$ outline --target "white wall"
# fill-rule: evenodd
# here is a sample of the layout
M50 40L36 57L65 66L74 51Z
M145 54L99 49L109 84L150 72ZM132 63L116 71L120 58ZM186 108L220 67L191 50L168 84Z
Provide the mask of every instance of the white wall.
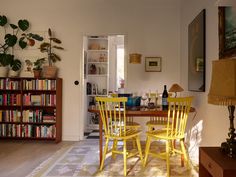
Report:
M169 86L174 82L180 82L180 14L179 1L177 0L119 0L44 0L37 1L27 0L0 0L0 12L8 17L14 22L21 18L27 19L31 22L33 31L46 31L49 27L56 32L56 36L62 40L65 51L60 51L60 56L62 57L62 61L56 64L59 68L59 76L63 78L63 140L77 140L82 137L82 128L83 123L80 98L81 96L82 85L78 86L74 86L74 81L79 80L82 84L82 40L83 35L90 34L123 34L127 36L127 47L126 55L132 52L137 52L143 54L143 60L141 65L128 64L127 71L127 80L126 85L129 91L149 90L150 89L162 91L164 83ZM148 73L144 71L144 56L162 56L162 72Z
M193 142L192 146L198 147L199 146L220 146L221 142L226 141L229 125L228 112L227 107L223 106L218 106L212 105L207 103L207 97L209 90L211 80L212 60L218 60L218 43L219 45L218 36L218 8L216 5L216 0L182 0L181 19L181 82L184 87L187 88L188 75L187 77L188 61L188 25L202 9L206 8L206 91L201 93L193 92L188 93L195 96L194 106L197 110L197 114L195 118L189 123L193 127L192 132L192 138ZM198 152L196 149L196 153Z

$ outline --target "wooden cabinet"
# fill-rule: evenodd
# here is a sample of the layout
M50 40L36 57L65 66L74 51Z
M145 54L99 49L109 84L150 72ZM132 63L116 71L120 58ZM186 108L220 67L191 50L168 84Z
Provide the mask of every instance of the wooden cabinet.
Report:
M13 139L36 140L47 140L51 141L60 142L62 135L62 78L52 79L46 79L24 78L0 78L0 139Z
M236 158L231 158L225 154L220 151L220 147L200 147L199 152L199 177L235 177L236 175Z

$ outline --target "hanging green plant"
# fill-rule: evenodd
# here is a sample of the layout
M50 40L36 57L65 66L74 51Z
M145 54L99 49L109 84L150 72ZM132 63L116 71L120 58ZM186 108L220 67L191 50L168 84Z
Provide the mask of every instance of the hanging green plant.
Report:
M8 23L8 18L4 15L0 15L0 25L3 29L4 35L3 43L0 43L0 66L10 66L12 70L17 71L21 69L21 63L20 59L16 59L14 53L14 48L17 44L21 49L25 49L28 46L32 46L35 44L35 40L37 41L41 41L44 39L40 35L27 32L25 32L29 29L30 25L29 21L25 19L20 19L17 24ZM11 32L8 32L9 28L11 29Z

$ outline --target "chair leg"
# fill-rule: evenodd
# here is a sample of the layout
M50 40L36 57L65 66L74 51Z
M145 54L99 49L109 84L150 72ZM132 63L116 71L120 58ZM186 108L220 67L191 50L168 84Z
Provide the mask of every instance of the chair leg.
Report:
M143 166L145 167L146 165L149 152L150 146L150 142L151 144L150 139L151 139L148 135L147 137L145 150L145 154Z
M183 140L180 140L181 149L184 156L184 158L186 162L187 168L190 168L189 161L189 157L184 144Z
M132 140L133 149L135 149L136 148L135 139L134 137Z
M126 140L123 140L123 151L124 165L124 176L128 175L127 174L127 153Z
M139 153L140 157L140 159L143 166L144 164L142 152L140 140L140 137L138 136L136 138L136 142Z
M113 145L112 150L117 150L117 144L118 140L116 139L113 140ZM115 159L116 159L116 154L112 152L112 158Z
M108 149L109 140L107 137L105 147L104 148L104 152L102 158L101 164L100 165L100 170L102 170L103 169L104 163Z
M167 140L166 143L166 156L167 170L167 177L170 177L170 161L169 157L170 155L170 143L172 143Z

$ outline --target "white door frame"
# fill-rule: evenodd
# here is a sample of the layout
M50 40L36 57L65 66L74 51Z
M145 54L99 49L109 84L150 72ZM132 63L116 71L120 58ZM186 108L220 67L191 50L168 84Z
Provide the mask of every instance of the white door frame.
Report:
M79 128L79 140L83 140L84 138L84 129L85 131L84 123L85 125L84 119L85 121L84 117L87 113L87 110L85 110L85 102L86 90L86 86L84 82L84 47L83 45L84 41L84 37L87 36L95 35L98 36L102 36L98 34L82 34L82 52L80 56L81 56L80 65L80 84L79 104L81 105L81 109L79 117L80 121ZM124 68L125 76L125 85L127 85L127 66L128 62L127 47L128 46L127 39L127 34L102 34L102 35L109 36L120 35L124 35L124 47L125 53L124 51L125 65L125 70Z

